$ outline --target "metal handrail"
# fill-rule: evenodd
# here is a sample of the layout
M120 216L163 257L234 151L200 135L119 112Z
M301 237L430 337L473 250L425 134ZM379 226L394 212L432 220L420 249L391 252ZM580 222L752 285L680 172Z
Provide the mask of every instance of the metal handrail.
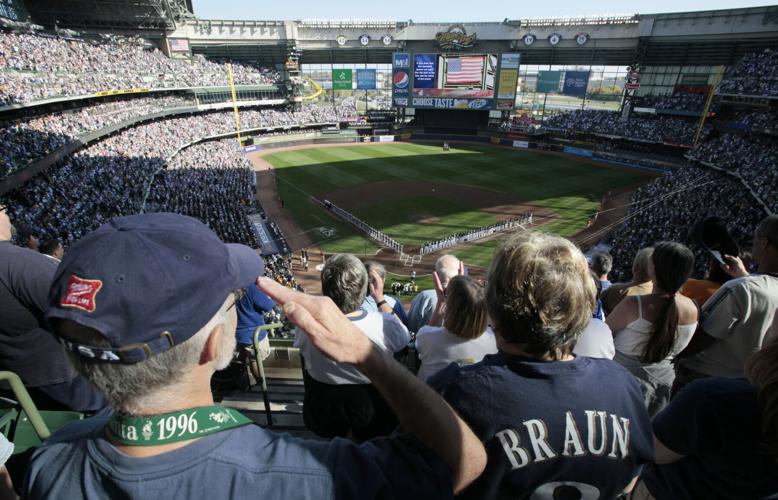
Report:
M48 428L19 376L12 372L6 371L0 371L0 381L4 380L8 382L14 394L23 410L27 416L33 428L40 439L42 441L50 436L50 432Z
M266 331L268 336L277 329L283 328L283 324L279 323L274 323L260 326L254 331L253 338L253 344L255 352L255 361L260 379L260 386L263 398L267 422L268 427L272 427L273 424L266 379L263 363L261 356L259 344L259 337L261 332Z

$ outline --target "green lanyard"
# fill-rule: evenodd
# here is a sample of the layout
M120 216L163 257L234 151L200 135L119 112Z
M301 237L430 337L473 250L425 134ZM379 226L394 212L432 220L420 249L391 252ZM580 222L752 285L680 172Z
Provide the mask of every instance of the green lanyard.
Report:
M143 446L150 446L168 444L197 438L234 428L254 423L253 421L236 410L221 406L213 406L191 408L186 410L145 417L134 417L119 415L113 415L106 426L114 440L124 445Z

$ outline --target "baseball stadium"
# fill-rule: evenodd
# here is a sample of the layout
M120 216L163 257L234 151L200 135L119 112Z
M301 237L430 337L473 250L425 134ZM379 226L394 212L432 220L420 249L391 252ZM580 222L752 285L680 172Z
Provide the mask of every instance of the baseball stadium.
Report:
M134 498L271 495L278 498L628 498L633 499L772 498L778 495L778 323L778 5L678 12L441 21L309 18L291 4L286 19L219 19L201 15L203 0L0 0L0 465L0 498Z

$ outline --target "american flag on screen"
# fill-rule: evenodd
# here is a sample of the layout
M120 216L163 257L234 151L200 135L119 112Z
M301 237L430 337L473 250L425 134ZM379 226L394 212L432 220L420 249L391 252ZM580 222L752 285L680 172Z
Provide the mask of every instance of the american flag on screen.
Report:
M480 84L483 76L483 65L484 61L483 57L461 57L449 59L447 65L447 75L446 80L448 84Z

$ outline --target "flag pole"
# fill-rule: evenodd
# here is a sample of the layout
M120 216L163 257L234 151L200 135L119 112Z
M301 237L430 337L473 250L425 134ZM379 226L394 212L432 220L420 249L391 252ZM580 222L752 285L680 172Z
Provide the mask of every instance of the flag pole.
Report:
M241 139L240 129L240 125L237 102L236 91L234 83L232 66L229 62L228 67L229 80L233 105L235 124L237 135L237 139L240 147L244 146Z

